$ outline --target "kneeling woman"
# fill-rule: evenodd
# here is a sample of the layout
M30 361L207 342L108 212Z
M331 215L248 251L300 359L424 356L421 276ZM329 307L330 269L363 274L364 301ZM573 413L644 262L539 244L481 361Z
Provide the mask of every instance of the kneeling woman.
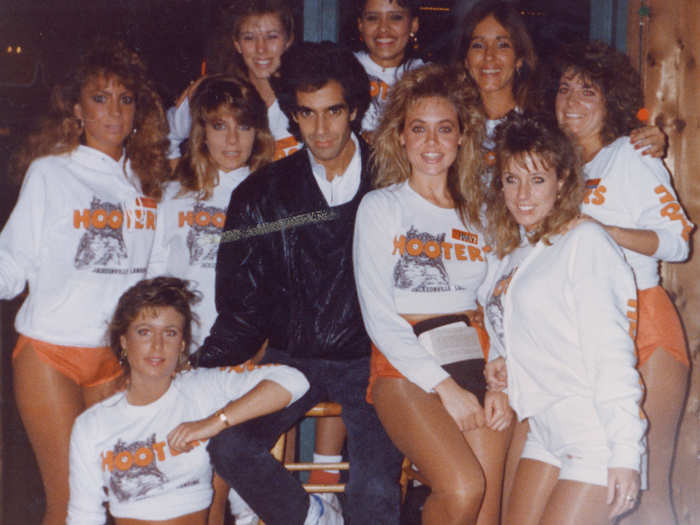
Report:
M103 524L106 520L103 502L105 498L117 525L144 524L190 525L205 524L212 497L212 468L204 442L228 427L283 408L300 397L308 388L308 383L300 372L283 365L253 366L213 369L185 370L193 320L191 308L197 297L182 280L168 276L139 282L121 297L110 325L110 340L113 351L120 356L127 378L126 389L94 406L78 417L72 432L70 452L70 493L68 525Z
M485 392L483 349L480 340L485 337L476 308L476 292L486 272L484 241L480 228L478 152L482 139L483 119L476 90L457 81L453 73L441 66L431 65L406 73L393 89L376 137L374 159L378 189L364 196L356 220L354 258L357 285L365 325L374 344L369 394L391 439L427 478L432 491L422 511L423 524L453 524L476 523L481 508L480 524L498 523L502 464L508 433L500 432L510 426L511 414L503 394Z
M583 178L572 146L554 122L548 123L514 114L498 131L496 142L497 171L489 190L488 223L490 238L499 261L490 267L485 285L489 290L484 317L491 336L491 357L498 352L505 356L487 365L507 372L508 395L519 419L529 418L530 429L516 474L505 522L520 524L604 524L611 518L631 509L638 494L642 440L646 425L639 406L642 392L635 366L634 341L636 292L633 275L615 241L596 223L577 218L583 195Z

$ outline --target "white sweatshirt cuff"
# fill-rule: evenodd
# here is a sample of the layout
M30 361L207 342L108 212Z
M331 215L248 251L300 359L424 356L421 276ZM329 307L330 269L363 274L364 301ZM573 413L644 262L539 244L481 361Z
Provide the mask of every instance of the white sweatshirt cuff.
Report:
M688 255L688 243L681 239L678 233L665 230L652 230L657 234L658 240L658 246L656 252L654 253L654 257L664 261L682 261L686 259Z
M168 138L170 142L167 158L172 159L181 157L180 148L180 144L189 137L192 124L189 101L186 96L185 99L180 105L169 108L166 115L169 127L169 133Z
M618 444L613 446L611 456L607 466L610 468L625 468L632 469L639 472L640 470L641 456L639 447Z

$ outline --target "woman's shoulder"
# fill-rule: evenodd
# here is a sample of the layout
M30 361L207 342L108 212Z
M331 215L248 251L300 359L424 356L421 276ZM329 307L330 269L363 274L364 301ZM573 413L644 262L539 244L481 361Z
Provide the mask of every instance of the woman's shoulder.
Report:
M371 190L363 197L361 206L365 208L380 208L384 209L398 206L405 195L406 182L400 182L384 187Z

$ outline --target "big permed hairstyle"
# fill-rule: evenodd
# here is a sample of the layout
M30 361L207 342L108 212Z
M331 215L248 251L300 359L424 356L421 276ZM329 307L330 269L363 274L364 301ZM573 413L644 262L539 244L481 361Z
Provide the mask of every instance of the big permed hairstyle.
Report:
M25 172L32 160L42 156L65 153L73 150L81 143L83 131L81 124L74 114L74 107L79 102L81 91L88 81L101 77L108 79L114 78L135 94L134 130L125 140L125 152L133 170L139 178L144 194L157 199L161 198L161 184L170 176L170 169L166 159L168 126L161 100L147 75L146 66L138 55L122 42L99 39L93 44L88 52L82 56L76 70L71 72L62 83L53 88L49 112L38 131L29 137L17 153L12 164L13 171L18 175Z
M527 236L530 243L534 244L541 240L548 244L550 236L559 232L571 220L578 215L584 192L582 166L573 144L558 126L555 120L541 116L522 115L514 112L497 128L495 149L496 159L495 172L488 190L487 203L487 225L489 240L499 257L506 255L519 246L521 241L519 226L506 206L502 178L511 162L523 166L528 155L536 156L555 170L558 181L564 181L559 191L555 205L550 214L532 231Z
M218 167L210 155L206 142L206 128L207 122L221 112L230 112L239 124L249 126L255 130L255 137L251 155L247 163L253 172L272 160L274 145L274 140L268 127L266 106L253 86L246 80L239 77L216 75L204 79L197 88L190 103L190 109L192 117L192 126L188 148L176 171L176 176L185 191L195 193L198 198L206 200L211 197L213 190L220 183Z
M519 107L524 108L527 104L528 94L537 62L536 52L525 23L516 7L510 2L502 1L487 0L477 3L465 16L459 29L463 32L453 58L454 62L463 66L471 41L472 35L477 25L486 18L491 16L508 31L514 46L516 61L522 59L522 66L515 71L513 89L515 100ZM473 84L477 85L467 72L466 79Z
M634 129L643 125L635 116L644 103L640 77L631 64L627 56L601 41L575 43L566 47L557 59L549 92L554 98L561 78L565 74L580 75L584 81L589 81L600 89L605 101L605 113L603 127L600 133L603 145L607 145L623 135L627 135ZM554 107L553 99L546 102L550 108Z
M322 88L331 81L336 81L342 87L344 100L348 106L349 112L358 111L351 123L352 130L359 134L363 116L370 102L370 83L366 72L351 51L331 42L323 42L306 42L293 46L282 56L279 75L271 78L271 83L282 110L289 117L289 130L298 140L303 141L298 125L293 118L297 111L297 92L312 92Z
M294 36L294 16L288 0L235 0L221 11L220 21L214 36L209 43L207 53L207 70L211 73L239 73L247 74L246 67L242 59L235 49L234 42L238 37L242 24L248 16L258 16L270 14L278 17L288 39Z
M131 373L127 359L121 359L122 355L121 336L126 334L130 326L142 313L148 315L154 312L154 308L167 307L172 307L184 317L183 338L185 342L185 350L180 355L176 371L179 371L187 367L187 359L192 340L192 323L199 321L191 308L201 299L201 294L190 289L188 281L173 277L157 277L140 281L130 288L120 297L108 329L110 347L115 356L120 360L126 377Z
M411 167L405 149L401 144L400 137L404 129L406 115L411 105L422 99L433 97L443 98L454 104L458 117L462 142L455 161L448 171L447 182L448 189L463 222L478 225L483 196L480 179L482 156L480 152L483 139L485 117L481 108L478 91L472 86L460 81L460 75L457 69L435 64L431 64L408 72L390 90L388 103L384 110L375 138L372 160L375 171L375 186L380 188L407 180L411 175Z

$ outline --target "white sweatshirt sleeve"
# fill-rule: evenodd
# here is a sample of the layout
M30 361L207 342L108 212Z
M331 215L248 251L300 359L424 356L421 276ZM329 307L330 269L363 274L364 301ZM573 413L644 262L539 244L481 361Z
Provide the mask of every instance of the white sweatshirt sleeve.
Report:
M585 366L593 384L594 403L601 421L605 429L611 454L608 467L622 467L640 470L640 458L643 451L642 441L646 426L639 404L642 396L642 389L637 371L630 315L634 317L636 293L633 274L613 240L598 226L590 223L578 226L579 243L570 260L570 277L573 283L573 291L576 302L576 320Z
M397 222L385 195L378 192L371 192L363 198L357 213L354 236L353 259L355 277L364 324L372 341L393 366L407 378L427 392L432 392L435 386L449 376L436 360L418 341L410 324L397 313L393 297L393 270L394 262L388 249L393 243L394 226Z
M0 299L8 299L14 297L22 292L29 277L38 270L42 246L42 236L44 229L44 218L49 206L48 200L50 196L46 186L48 174L44 173L42 169L43 163L34 162L29 168L22 185L17 202L0 235Z
M67 525L102 525L106 523L105 507L103 505L104 496L103 483L100 470L100 465L94 459L100 457L99 452L92 449L90 437L92 433L89 428L89 420L85 416L77 418L71 435L69 457L69 473L70 495L68 508Z
M211 369L216 381L213 385L217 390L225 392L226 398L232 400L240 398L264 380L273 381L288 391L291 395L291 399L287 406L291 405L307 392L309 388L309 383L303 373L292 367L279 364L254 365L247 362L240 365L215 369Z
M167 158L171 159L181 158L180 148L180 144L186 140L189 136L192 124L190 111L189 98L185 97L183 102L178 106L174 106L168 109L166 114L169 127L169 131L168 138L170 142Z
M625 143L626 164L628 177L625 186L625 193L629 207L636 224L641 228L654 231L658 235L659 244L654 257L664 261L677 262L688 258L690 234L694 226L688 219L674 191L669 174L661 160L643 156L630 145Z

